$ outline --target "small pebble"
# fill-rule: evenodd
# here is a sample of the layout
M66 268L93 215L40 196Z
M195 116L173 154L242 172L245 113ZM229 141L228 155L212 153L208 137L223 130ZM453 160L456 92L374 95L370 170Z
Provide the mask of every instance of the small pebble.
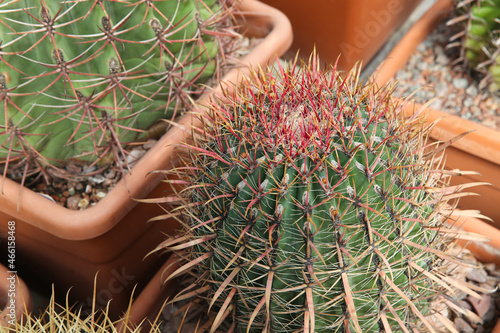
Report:
M440 64L441 65L447 65L449 63L449 59L448 58L445 54L441 52L441 53L438 54L436 58L436 62Z
M97 174L97 175L88 178L90 182L97 184L99 184L103 183L106 179L106 177L105 176L101 174Z
M473 106L474 104L474 102L472 98L471 97L467 97L469 98L466 98L464 102L464 106L469 107Z
M428 63L424 62L421 62L417 64L417 68L422 71L427 69L428 67Z
M471 269L467 275L466 277L470 280L480 283L485 283L487 280L487 274L484 270L480 269Z
M98 201L99 201L105 197L106 195L106 193L102 191L98 191L100 192L97 192L95 196Z
M466 93L471 96L477 96L478 92L478 89L476 85L471 85L466 89Z
M464 333L473 333L474 331L474 329L463 319L459 317L457 318L456 318L454 322L456 327L459 332Z
M439 82L441 83L437 83L435 86L436 95L438 96L445 97L448 92L448 85L444 82Z
M80 194L76 194L67 198L67 205L68 209L74 210L78 210L79 206L79 203L82 198L81 198Z
M468 83L467 79L463 78L454 78L452 81L453 85L458 89L466 89L468 87Z
M472 296L467 297L469 301L473 306L475 310L475 311L478 315L486 320L486 318L484 318L489 311L490 307L493 305L491 297L488 295L482 295L482 299L480 300Z
M420 53L421 53L425 52L427 48L425 44L423 42L421 45L420 43L417 47L417 51Z
M78 203L78 207L81 209L85 209L89 204L89 200L85 198L81 199Z

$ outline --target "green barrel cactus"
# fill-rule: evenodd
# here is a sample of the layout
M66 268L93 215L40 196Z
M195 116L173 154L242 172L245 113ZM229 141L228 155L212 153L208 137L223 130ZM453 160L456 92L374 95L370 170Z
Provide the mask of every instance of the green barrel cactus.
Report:
M0 158L4 171L43 170L48 166L60 167L69 161L90 164L98 162L104 164L124 159L126 152L123 146L144 137L147 129L161 119L172 119L187 106L202 90L202 86L215 72L220 64L220 54L229 32L229 5L222 0L157 0L111 1L89 0L70 1L62 0L8 0L0 2L0 98L3 112L0 118Z
M462 32L453 36L451 45L460 46L463 59L469 67L480 73L484 76L483 86L488 86L491 91L498 91L500 88L500 45L498 41L500 38L500 0L477 0L473 1L463 0L457 0L457 16L449 21L449 25L460 24Z
M183 222L183 233L168 239L157 248L177 251L186 263L168 278L189 272L194 277L174 301L197 295L206 299L210 315L208 327L210 331L233 332L434 332L438 325L450 326L446 318L435 311L446 298L453 297L452 286L457 283L448 275L451 269L447 259L454 257L447 252L453 240L443 223L446 200L462 195L447 184L452 173L441 169L437 157L444 148L425 144L428 130L419 116L406 117L403 105L391 98L391 88L359 83L359 72L353 71L344 76L335 71L321 72L314 57L308 66L299 67L295 65L269 73L259 72L212 104L201 135L195 130L196 140L186 146L185 165L171 171L171 181L178 195L157 200L164 203L180 200L183 204L168 213Z

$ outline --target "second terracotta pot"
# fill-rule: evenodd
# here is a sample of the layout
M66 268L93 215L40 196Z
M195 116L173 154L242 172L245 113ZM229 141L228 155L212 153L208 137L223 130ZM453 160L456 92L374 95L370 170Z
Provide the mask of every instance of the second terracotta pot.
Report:
M388 39L398 26L400 26L422 0L316 0L309 3L302 0L262 0L279 9L289 18L292 23L294 34L294 42L288 55L292 58L298 50L303 57L308 58L314 48L326 64L334 63L340 55L339 68L346 70L351 69L356 62L361 61L366 65Z
M465 171L476 171L478 175L466 175L459 177L454 177L452 184L456 185L474 182L486 182L492 185L476 187L470 190L480 195L467 197L460 199L460 208L479 210L494 221L493 225L500 229L500 176L500 132L479 124L439 110L427 108L425 112L426 116L425 122L429 124L439 119L440 120L431 133L431 138L435 140L447 141L465 132L473 131L450 146L446 154L446 168L451 169L459 169ZM376 81L381 85L393 80L396 74L406 63L422 41L446 18L453 8L454 0L438 0L434 6L413 26L387 57L377 74ZM420 105L409 103L406 109L409 115L420 109Z

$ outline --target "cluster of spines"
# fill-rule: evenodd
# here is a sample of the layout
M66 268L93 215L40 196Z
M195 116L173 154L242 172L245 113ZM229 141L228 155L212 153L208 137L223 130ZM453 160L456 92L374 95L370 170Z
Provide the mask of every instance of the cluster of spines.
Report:
M437 301L450 284L446 282L447 267L442 265L450 239L441 235L437 229L443 228L440 207L444 204L445 178L430 155L424 153L426 132L417 119L404 120L402 106L393 104L389 90L359 84L357 73L351 73L345 78L335 72L324 75L313 62L309 67L280 70L277 76L261 72L225 97L229 100L213 107L205 138L190 146L189 185L181 194L187 204L177 210L184 213L185 233L181 238L169 238L161 247L173 250L188 249L188 263L170 277L192 269L196 281L179 295L179 299L204 292L213 313L211 332L221 325L230 331L245 332L277 331L282 332L374 332L421 329L434 332L429 302ZM437 321L448 324L440 314L434 314Z
M30 7L22 7L28 2L13 0L0 4L0 31L2 35L0 54L0 100L3 106L3 115L0 121L0 153L4 177L8 172L12 176L42 172L45 176L67 174L59 168L70 161L82 163L106 165L113 161L122 168L128 154L124 146L134 141L148 139L148 128L163 118L172 119L192 105L192 100L203 91L201 84L219 70L222 53L230 48L228 36L236 37L231 27L231 13L225 1L204 0L182 1L175 0L122 2L82 1L77 2L36 0Z

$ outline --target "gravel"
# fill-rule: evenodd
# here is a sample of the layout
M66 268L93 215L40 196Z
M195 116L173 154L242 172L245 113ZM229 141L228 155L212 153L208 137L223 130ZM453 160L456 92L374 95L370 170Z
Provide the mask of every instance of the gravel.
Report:
M433 108L459 116L495 129L500 129L500 95L488 91L479 89L479 78L473 77L475 73L471 73L461 64L453 64L458 56L458 49L446 49L449 37L455 32L448 28L443 23L417 47L417 51L409 60L406 66L395 75L398 82L395 92L395 96L403 97L414 93L413 98L417 103L425 103L435 98L430 105Z

